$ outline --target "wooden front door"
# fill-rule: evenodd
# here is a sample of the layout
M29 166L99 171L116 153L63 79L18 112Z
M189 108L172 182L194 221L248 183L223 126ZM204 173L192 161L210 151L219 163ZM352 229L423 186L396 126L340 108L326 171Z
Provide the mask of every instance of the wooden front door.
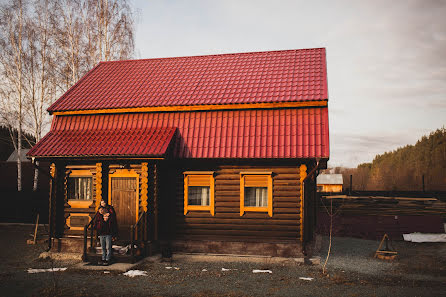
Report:
M135 224L137 220L138 212L138 188L137 177L114 177L112 176L110 180L111 196L111 203L115 209L117 217L118 226L119 230L119 237L124 240L128 240L130 233L130 226Z

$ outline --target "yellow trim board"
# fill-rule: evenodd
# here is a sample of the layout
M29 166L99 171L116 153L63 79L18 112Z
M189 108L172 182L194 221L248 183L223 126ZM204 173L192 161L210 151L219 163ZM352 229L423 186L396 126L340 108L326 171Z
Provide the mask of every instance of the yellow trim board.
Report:
M69 198L68 203L72 208L89 208L92 204L93 206L93 200L78 200L70 199Z
M260 103L255 103L247 104L249 103L238 104L200 105L178 106L167 106L145 107L124 108L104 109L81 110L67 111L60 111L52 112L53 115L77 115L100 114L127 113L157 112L180 111L201 111L224 110L254 109L288 108L305 107L324 107L328 106L328 100L318 100L316 101L284 102Z
M84 226L76 227L72 227L71 224L71 217L76 217L74 216L81 217L88 217L88 223L90 223L92 219L88 213L72 213L67 217L66 221L66 225L71 229L69 230L75 230L79 231L80 230L84 230Z

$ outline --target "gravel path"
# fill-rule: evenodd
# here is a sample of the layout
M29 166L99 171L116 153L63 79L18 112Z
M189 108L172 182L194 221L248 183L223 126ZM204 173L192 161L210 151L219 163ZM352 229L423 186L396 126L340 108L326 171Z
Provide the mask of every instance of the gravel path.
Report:
M45 249L45 245L25 245L32 226L0 226L0 247L2 258L0 262L0 296L446 296L445 253L445 244L421 246L421 251L429 256L417 259L430 261L440 254L439 264L427 269L416 261L403 259L393 263L382 262L371 257L377 246L377 242L342 238L334 238L333 251L328 266L329 276L322 275L320 266L283 266L269 263L266 259L263 263L187 263L183 262L163 263L144 263L135 268L147 272L147 276L128 277L116 272L104 273L105 269L101 271L83 271L72 268L75 262L67 261L37 260L38 255ZM27 268L49 268L51 267L68 267L67 271L28 274ZM397 243L402 247L402 255L419 255L420 247L405 243ZM253 269L270 269L272 273L253 274ZM311 281L299 279L301 277L312 277ZM326 249L326 237L322 249ZM421 276L418 280L411 275ZM222 272L222 268L229 269Z

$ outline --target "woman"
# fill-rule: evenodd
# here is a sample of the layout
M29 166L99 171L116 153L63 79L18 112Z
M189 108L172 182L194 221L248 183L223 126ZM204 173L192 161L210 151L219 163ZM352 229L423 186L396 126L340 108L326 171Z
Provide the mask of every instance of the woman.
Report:
M97 213L95 217L95 221L94 225L100 240L100 242L102 249L102 262L99 264L105 265L109 265L111 260L112 254L112 238L117 237L118 228L117 225L116 213L113 206L109 205L105 199L102 199Z

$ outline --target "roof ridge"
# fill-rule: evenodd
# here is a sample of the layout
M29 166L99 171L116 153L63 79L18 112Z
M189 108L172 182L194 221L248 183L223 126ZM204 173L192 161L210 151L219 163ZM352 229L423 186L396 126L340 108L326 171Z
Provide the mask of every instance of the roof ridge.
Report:
M323 47L320 47L318 48L307 48L297 49L275 50L263 51L243 52L239 52L215 54L199 55L185 56L163 57L152 58L134 59L119 60L111 61L100 61L99 64L124 63L127 62L147 61L160 60L179 59L190 58L211 57L218 56L222 56L245 55L253 54L270 53L287 52L298 51L304 51L319 50L323 50L327 48Z

